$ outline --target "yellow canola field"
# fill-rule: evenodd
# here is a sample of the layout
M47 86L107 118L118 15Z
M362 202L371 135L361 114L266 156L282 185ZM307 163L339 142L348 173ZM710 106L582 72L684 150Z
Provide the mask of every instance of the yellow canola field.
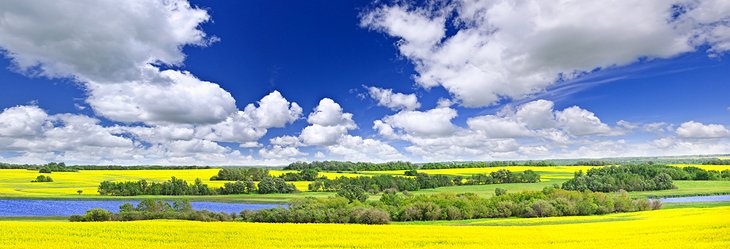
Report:
M710 165L692 164L671 164L671 166L682 167L687 167L691 166L696 167L707 170L715 170L717 171L730 170L730 165Z
M224 181L209 181L209 178L217 173L219 169L169 170L82 170L78 172L56 172L49 174L41 174L36 170L14 169L4 169L0 171L0 194L6 196L37 196L60 195L78 195L76 190L82 190L84 196L94 195L98 195L97 188L100 182L105 181L135 181L143 179L157 182L169 180L173 176L187 181L191 183L197 178L201 178L203 182L212 187L218 187L223 185ZM30 183L39 175L44 175L52 177L55 182L43 183Z
M502 219L492 223L481 220L469 226L421 225L286 224L244 223L235 222L217 223L182 221L97 222L93 223L6 221L0 221L0 248L186 248L414 248L456 248L460 249L479 248L650 248L730 248L730 206L710 208L685 208L600 216L521 219ZM567 224L552 224L556 220Z

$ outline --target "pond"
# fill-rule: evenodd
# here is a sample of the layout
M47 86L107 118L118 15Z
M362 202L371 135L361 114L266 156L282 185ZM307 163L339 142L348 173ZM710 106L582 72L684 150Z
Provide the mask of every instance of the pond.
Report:
M69 200L0 200L0 217L40 216L68 216L76 214L83 214L88 210L94 208L102 208L114 212L119 212L119 206L125 203L131 203L137 205L140 201L111 201ZM193 209L200 210L208 210L217 212L236 213L245 210L254 210L281 207L285 207L285 205L273 204L250 204L232 203L210 202L191 202Z
M713 196L697 196L681 197L663 198L659 198L662 202L669 203L681 203L704 202L713 202L730 201L730 195L717 195Z

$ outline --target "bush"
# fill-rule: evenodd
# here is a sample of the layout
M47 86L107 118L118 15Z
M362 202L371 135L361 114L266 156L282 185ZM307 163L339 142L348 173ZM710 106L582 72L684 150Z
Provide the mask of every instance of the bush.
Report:
M53 182L53 179L49 176L40 175L35 178L37 179L30 181L33 182Z
M363 189L358 186L352 185L348 185L339 190L336 195L348 199L349 202L357 201L364 202L368 199L368 195Z

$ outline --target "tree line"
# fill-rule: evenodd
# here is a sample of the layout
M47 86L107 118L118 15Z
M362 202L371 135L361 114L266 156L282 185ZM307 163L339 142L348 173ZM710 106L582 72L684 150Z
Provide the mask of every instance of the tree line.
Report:
M294 162L283 168L286 170L297 170L314 169L322 171L373 171L396 170L406 170L417 169L416 165L409 162L399 161L380 163L359 162L339 161L314 161L312 162Z
M526 161L500 161L480 162L482 161L474 162L437 162L427 163L420 165L419 169L439 169L462 168L478 168L493 167L516 166L555 166L554 162L546 161L537 161L530 160Z
M673 184L673 180L730 180L730 170L725 170L721 172L712 170L706 170L695 167L687 167L683 168L670 166L649 164L639 164L635 165L629 165L613 166L589 169L585 175L581 170L575 173L573 178L563 183L563 189L583 191L587 190L605 192L612 192L621 189L628 191L637 191L662 190L676 188Z
M230 214L222 212L214 212L206 210L193 210L192 206L188 200L175 200L172 205L164 201L156 201L151 199L147 199L140 202L136 207L130 203L126 203L120 206L120 210L117 214L104 209L98 208L89 210L83 215L73 215L69 217L69 221L74 222L107 221L130 221L141 220L164 219L207 221L231 221L237 218L237 213Z
M102 181L98 188L99 195L124 196L151 195L209 195L242 194L257 193L261 194L280 193L293 193L298 191L294 185L286 182L280 178L274 178L268 177L264 178L257 184L250 180L227 183L222 187L218 188L211 188L207 184L203 184L201 179L197 178L193 184L188 184L185 180L177 178L173 176L170 180L163 182L149 182L145 180L120 182Z
M541 217L587 215L650 210L661 208L661 202L657 200L640 199L632 200L625 191L611 193L570 191L548 187L540 191L528 191L516 193L506 193L490 198L484 198L472 193L461 194L447 193L424 195L401 194L393 190L386 191L378 201L349 200L341 196L326 198L309 198L294 201L288 208L277 208L252 211L248 210L241 212L239 220L254 222L334 223L350 223L383 224L395 221L459 220L464 219L518 217Z
M439 175L431 175L414 171L406 171L406 174L415 175L415 177L411 177L387 175L382 175L355 177L339 177L334 179L320 178L309 184L308 189L311 191L338 191L347 186L357 186L368 192L375 193L383 191L387 189L394 189L398 191L416 191L422 189L429 189L447 186L462 185L498 184L503 183L532 183L540 181L540 175L531 170L527 170L523 172L512 172L508 170L499 170L488 174L479 174L465 177L461 176Z

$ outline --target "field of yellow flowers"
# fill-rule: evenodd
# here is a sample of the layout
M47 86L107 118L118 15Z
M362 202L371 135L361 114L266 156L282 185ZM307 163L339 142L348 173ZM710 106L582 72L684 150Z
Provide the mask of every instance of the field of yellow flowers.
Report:
M0 221L0 248L218 248L459 248L538 248L542 249L561 248L730 248L730 206L707 208L684 208L584 217L570 217L476 220L456 226L427 224L423 225L405 224L377 225L240 223L236 222L214 223L158 220L154 221L85 223L26 221Z
M217 174L218 169L155 170L82 170L78 172L56 172L49 174L41 174L34 170L14 169L0 169L0 197L11 198L69 198L73 199L96 198L102 198L97 192L97 187L101 181L133 181L144 179L151 181L162 181L169 180L172 176L192 182L197 178L202 179L204 183L212 187L221 187L226 181L209 181L210 177ZM540 174L542 179L541 183L525 184L510 184L449 187L419 191L424 193L439 192L472 192L489 197L497 186L512 191L539 190L548 185L559 184L572 177L574 172L581 170L586 171L594 166L555 166L545 167L523 166L510 166L507 167L471 168L418 170L425 173L436 174L461 175L465 176L482 173L487 174L501 169L505 169L517 172L528 170L532 170ZM671 195L706 194L730 192L730 182L691 182L675 181L679 189L665 192L647 193L647 195ZM233 201L260 202L285 202L294 197L313 196L324 196L329 193L305 193L299 194L228 196L202 197L191 197L191 199L205 199ZM394 171L364 171L355 173L351 172L338 173L334 172L323 172L319 174L332 178L343 176L347 177L368 176L381 174L404 175L402 170ZM719 170L730 169L730 165L675 165L680 167L687 166L695 166L710 170ZM51 176L55 182L43 183L30 183L38 175ZM306 192L309 182L305 181L294 182L299 190ZM270 170L271 175L276 176L289 172L296 171ZM120 198L103 196L103 198ZM83 191L79 195L78 190Z

